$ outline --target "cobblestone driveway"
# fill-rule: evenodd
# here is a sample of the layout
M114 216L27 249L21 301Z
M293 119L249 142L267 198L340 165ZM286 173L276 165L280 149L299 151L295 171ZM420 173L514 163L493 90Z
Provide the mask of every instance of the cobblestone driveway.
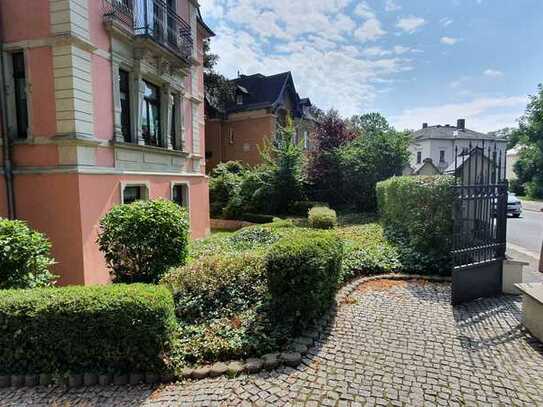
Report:
M97 387L85 389L42 388L9 390L0 390L0 406L46 405L51 406L101 406L256 405L359 406L366 405L405 406L462 405L543 406L543 346L520 328L520 297L505 297L483 300L453 309L449 304L449 285L420 282L386 282L364 284L340 307L334 324L330 327L327 338L317 344L298 369L284 368L274 372L231 379L220 378L163 387Z

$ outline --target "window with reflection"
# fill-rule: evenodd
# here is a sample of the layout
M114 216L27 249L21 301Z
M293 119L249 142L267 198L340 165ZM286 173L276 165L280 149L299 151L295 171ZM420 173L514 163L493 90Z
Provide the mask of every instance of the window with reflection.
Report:
M161 133L160 124L160 95L158 87L144 80L144 96L142 116L142 135L146 145L156 146L160 146Z

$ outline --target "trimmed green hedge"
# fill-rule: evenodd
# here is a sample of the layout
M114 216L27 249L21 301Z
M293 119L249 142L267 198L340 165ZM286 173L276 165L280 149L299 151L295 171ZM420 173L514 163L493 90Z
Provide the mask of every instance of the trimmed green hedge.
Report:
M452 208L454 200L454 193L452 187L455 178L448 176L407 176L403 177L394 177L377 184L377 193L379 209L384 225L386 236L397 244L400 254L403 267L408 270L422 273L441 274L447 275L451 273L450 253L450 241L453 231Z
M174 295L177 316L184 322L195 323L203 323L215 318L230 317L235 314L250 307L260 300L265 290L264 274L262 264L262 254L249 252L241 254L231 254L225 253L218 255L205 256L183 267L173 270L162 279L161 283L169 287Z
M282 323L290 323L293 330L299 329L312 320L319 317L328 309L334 297L340 276L343 253L343 243L333 233L325 232L311 232L298 235L294 235L285 237L273 245L264 260L269 290L271 297L271 306L273 319Z
M21 290L5 290L0 293L0 374L31 374L48 373L57 374L94 372L98 373L113 372L123 373L134 372L162 372L168 369L164 357L172 342L176 322L172 294L164 287L134 284L86 287L44 288Z

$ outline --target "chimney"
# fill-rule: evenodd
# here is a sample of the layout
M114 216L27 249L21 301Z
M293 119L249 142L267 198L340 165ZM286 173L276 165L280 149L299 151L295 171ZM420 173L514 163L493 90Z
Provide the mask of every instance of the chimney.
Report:
M458 119L457 122L457 128L460 130L465 130L465 126L466 120L464 119Z
M422 126L423 130L424 129L428 127L428 123L423 123Z

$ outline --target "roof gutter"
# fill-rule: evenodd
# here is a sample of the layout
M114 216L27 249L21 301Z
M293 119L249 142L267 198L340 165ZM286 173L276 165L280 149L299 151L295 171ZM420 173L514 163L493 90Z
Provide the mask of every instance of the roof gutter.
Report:
M6 194L8 210L8 219L16 219L14 184L13 179L13 172L11 158L11 149L7 126L7 110L5 93L6 91L5 79L4 75L6 71L5 70L3 31L0 24L0 109L1 115L0 119L1 123L1 128L3 159L3 169L6 187ZM2 19L2 9L0 6L0 22Z

